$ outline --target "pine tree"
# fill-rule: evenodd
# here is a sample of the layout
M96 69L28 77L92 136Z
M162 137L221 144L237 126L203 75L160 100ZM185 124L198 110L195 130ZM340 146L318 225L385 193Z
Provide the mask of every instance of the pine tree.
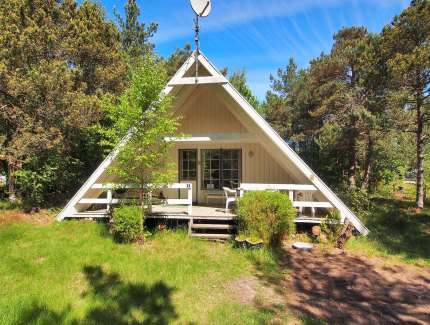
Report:
M192 49L190 44L184 44L186 45L182 48L177 48L174 53L171 54L166 60L166 65L167 73L169 77L172 77L185 62L191 55L192 53Z
M115 10L114 13L120 28L122 48L131 58L140 58L152 52L154 48L154 44L150 42L150 38L157 32L158 27L158 23L151 22L148 26L144 23L139 22L140 10L135 0L128 0L124 8L125 14L125 18L123 18Z
M260 111L260 104L256 96L254 96L247 82L246 70L236 70L229 78L229 82L239 91L251 105L255 110Z
M415 133L416 139L416 205L418 209L424 207L424 171L425 143L429 141L430 131L430 17L430 2L425 0L414 0L409 7L398 16L394 18L393 22L383 30L384 43L391 56L388 64L392 78L392 94L397 100L405 112L412 112L415 116L415 120L408 129Z

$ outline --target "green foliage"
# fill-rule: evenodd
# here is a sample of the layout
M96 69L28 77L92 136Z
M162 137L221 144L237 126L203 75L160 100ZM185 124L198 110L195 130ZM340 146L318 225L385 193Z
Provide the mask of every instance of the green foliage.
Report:
M120 28L122 49L126 53L132 58L139 58L152 53L154 45L148 41L157 31L159 24L152 22L147 27L145 23L139 22L140 10L135 0L128 0L124 7L125 11L125 20L114 9L114 13Z
M126 243L130 243L135 241L139 239L143 234L143 217L142 212L140 208L135 206L122 206L114 208L112 215L112 221L111 228L115 239L121 242Z
M416 182L417 186L416 204L419 209L424 207L424 184L425 146L428 141L430 133L429 121L430 111L430 48L429 44L430 36L430 2L425 0L416 0L398 16L394 18L392 23L384 28L382 35L383 43L387 58L387 66L391 77L389 90L398 111L405 111L406 122L411 122L404 126L397 121L398 126L416 134L416 155L415 168L417 172Z
M45 189L46 183L50 182L51 175L49 170L46 174L40 174L36 172L29 170L20 170L15 173L15 175L20 194L23 198L23 202L24 206L29 207L38 207L42 204L43 200L43 194Z
M273 256L265 250L247 251L232 249L230 245L225 245L187 238L187 232L160 232L151 237L144 249L138 249L133 245L119 245L108 236L105 223L71 221L42 226L24 223L17 223L0 226L0 249L1 253L0 274L2 289L0 297L0 321L1 325L24 324L182 324L216 324L218 320L227 324L261 324L261 318L268 323L278 321L279 317L252 305L244 307L233 303L230 290L225 288L225 283L231 283L255 273L255 264L259 267L259 275L270 273L272 279L285 276ZM236 307L233 314L230 313L232 304Z
M361 254L383 257L398 262L415 264L421 266L430 267L430 235L429 231L430 227L430 210L428 207L418 212L414 209L415 193L413 184L404 183L405 194L402 200L396 199L391 196L386 198L378 197L373 198L371 214L364 220L371 231L367 237L360 236L349 240L347 244L347 248Z
M372 34L362 27L343 28L334 35L334 41L331 51L312 60L308 69L299 70L291 58L286 68L279 69L276 77L271 76L271 89L267 94L263 107L268 121L327 183L336 187L347 184L351 190L360 188L371 193L382 183L388 183L401 178L407 169L415 169L422 174L424 158L426 135L429 131L430 77L429 71L430 51L428 44L430 32L430 2L421 0L415 1L389 24L381 34Z
M169 182L173 179L176 169L171 161L170 152L174 142L167 139L177 136L176 132L179 124L179 118L173 115L171 108L171 98L161 94L167 78L163 64L148 56L136 66L129 88L114 102L106 102L105 109L107 116L112 122L113 127L105 130L104 137L114 145L124 137L128 140L122 146L116 158L115 163L109 167L109 172L115 175L120 184L137 184L139 188L141 204L143 209L144 192L149 191L151 186L155 187Z
M22 203L20 200L16 200L12 201L7 199L0 199L0 210L10 210L19 209L22 207Z
M253 95L251 90L248 85L246 71L244 70L237 70L229 77L229 81L235 88L235 89L239 91L246 100L250 103L253 108L259 112L262 112L260 108L260 104L257 98Z
M339 190L338 193L340 197L343 201L357 216L366 220L370 214L372 209L372 204L370 196L367 192L361 189L356 189L352 190L345 187Z
M47 159L42 159L42 157L32 159L24 168L15 172L16 184L17 190L26 207L40 207L45 206L48 201L50 206L62 203L70 193L70 191L75 189L82 181L82 163L78 160L68 157L58 157L54 156ZM70 188L71 184L74 187Z
M321 226L321 230L326 236L329 243L334 244L340 236L342 232L343 226L342 222L341 224L341 220L340 213L336 210L331 210L323 220L322 219Z
M177 48L174 53L171 54L166 60L166 65L167 75L171 78L192 54L192 49L190 44L184 44L186 45L182 48Z
M266 245L273 246L278 246L283 238L287 234L292 234L295 230L294 220L297 213L288 196L282 193L267 191L254 191L246 193L239 201L237 212L240 231L243 235L261 238Z
M45 159L37 159L42 164L36 166L34 157L44 156L69 157L82 161L92 154L92 147L79 145L88 133L88 128L101 118L100 98L103 94L120 92L123 88L126 66L120 51L119 34L115 26L106 20L102 7L87 0L78 5L75 1L44 1L40 0L26 1L13 0L0 3L0 94L0 160L6 163L8 180L13 192L13 173L21 168L34 172L43 168Z

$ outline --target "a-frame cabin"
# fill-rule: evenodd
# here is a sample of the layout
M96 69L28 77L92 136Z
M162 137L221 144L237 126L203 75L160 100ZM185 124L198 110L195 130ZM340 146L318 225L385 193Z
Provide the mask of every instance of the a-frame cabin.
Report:
M330 209L339 210L343 222L348 219L361 234L367 234L368 230L356 216L287 144L201 52L197 57L198 77L196 77L196 52L194 52L178 71L165 87L164 92L173 96L173 111L182 117L179 133L189 135L185 138L170 139L176 142L171 156L178 166L178 176L177 183L169 185L162 189L165 200L163 206L153 206L153 217L188 219L192 225L194 219L209 217L221 219L234 219L234 214L218 207L225 204L226 195L235 197L230 193L225 193L223 187L228 187L241 194L247 191L265 189L278 190L288 192L298 212L296 222L311 223L319 223L323 215ZM115 178L107 173L107 168L127 140L126 137L100 165L59 214L58 219L70 218L107 217L111 205L119 203L124 196L124 190L120 191L114 189Z

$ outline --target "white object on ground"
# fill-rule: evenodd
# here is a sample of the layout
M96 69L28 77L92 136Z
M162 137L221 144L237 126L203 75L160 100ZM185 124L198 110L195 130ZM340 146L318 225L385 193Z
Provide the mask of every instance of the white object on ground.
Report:
M306 250L310 250L312 249L314 245L310 243L300 242L296 242L292 244L292 247L296 249Z

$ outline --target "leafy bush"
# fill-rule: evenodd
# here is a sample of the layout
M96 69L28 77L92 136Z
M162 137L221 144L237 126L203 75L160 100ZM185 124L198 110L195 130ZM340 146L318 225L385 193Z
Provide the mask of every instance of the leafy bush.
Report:
M15 174L16 181L18 188L20 194L22 198L24 207L32 208L33 207L40 207L43 201L43 195L45 184L48 177L45 177L46 175L35 172L28 170L18 170Z
M370 214L372 209L372 205L370 195L363 190L359 189L353 190L345 188L339 191L339 196L343 201L359 218L363 220L367 220Z
M293 233L295 230L294 220L297 213L288 196L279 192L263 191L247 192L239 201L237 210L239 225L239 230L243 235L261 238L266 245L273 246L279 245L284 235Z
M112 220L112 231L115 239L119 241L124 243L128 243L136 241L143 235L143 220L142 211L139 207L135 206L121 206L113 209Z
M0 199L0 210L9 210L18 209L22 208L22 204L20 200L16 199L18 200L13 201L6 199Z
M335 243L342 233L343 225L341 221L340 213L336 210L331 210L326 217L322 220L321 225L321 230L327 237L328 242L333 243Z

